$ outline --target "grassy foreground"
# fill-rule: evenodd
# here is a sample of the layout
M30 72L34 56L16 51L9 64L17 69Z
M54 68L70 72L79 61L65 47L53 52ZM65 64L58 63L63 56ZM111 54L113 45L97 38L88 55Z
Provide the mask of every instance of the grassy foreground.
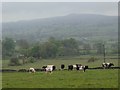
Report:
M47 74L44 72L37 72L33 74L34 73L27 73L29 72L23 73L18 72L10 73L3 73L2 76L2 87L5 88L117 88L118 86L118 70L87 70L86 72L78 71L69 71L65 70L67 71L55 71L51 74Z

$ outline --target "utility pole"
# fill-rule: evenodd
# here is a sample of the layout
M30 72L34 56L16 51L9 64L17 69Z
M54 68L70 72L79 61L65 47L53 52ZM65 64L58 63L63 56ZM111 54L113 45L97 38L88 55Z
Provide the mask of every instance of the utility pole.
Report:
M105 50L105 43L103 44L103 48L104 60L104 64L105 62L105 55L106 57L105 53L106 55Z

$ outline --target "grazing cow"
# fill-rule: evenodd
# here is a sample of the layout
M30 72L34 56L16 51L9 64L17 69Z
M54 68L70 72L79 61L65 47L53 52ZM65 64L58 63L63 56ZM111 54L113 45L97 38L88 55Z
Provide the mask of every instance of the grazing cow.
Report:
M77 65L73 65L73 66L74 71L77 67Z
M109 67L114 66L114 64L112 63L102 63L102 67L105 68L111 68Z
M80 70L78 69L83 65L80 64L76 64L76 70Z
M83 70L84 73L87 68L88 70L88 66L80 66L79 70Z
M36 72L34 68L30 68L29 71L29 73L35 73Z
M45 65L42 67L43 71L46 71L47 66Z
M57 67L53 65L53 72L56 68Z
M87 68L88 70L88 66L83 66L80 64L76 64L76 70L83 70L84 73Z
M68 65L68 70L73 70L73 65Z
M46 74L48 72L52 73L52 71L53 71L57 68L53 65L47 65L46 69L45 67Z
M61 69L62 71L65 67L65 65L63 64L61 64Z

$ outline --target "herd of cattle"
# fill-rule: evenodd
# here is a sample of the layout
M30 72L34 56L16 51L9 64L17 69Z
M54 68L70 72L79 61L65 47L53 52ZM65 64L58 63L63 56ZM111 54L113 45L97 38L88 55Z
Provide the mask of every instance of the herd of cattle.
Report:
M77 64L73 65L68 65L68 70L78 70L76 71L81 70L84 72L86 71L87 68L88 70L88 66L84 66L80 64ZM52 71L56 70L56 66L54 65L47 65L42 67L42 71L45 71L47 74L48 72L52 73ZM114 64L112 63L102 63L102 67L105 68L111 68L109 67L114 66ZM37 71L33 68L29 68L31 69L27 70L31 73L35 73ZM64 70L65 69L65 65L63 64L61 64L61 68L58 70Z
M120 67L110 67L115 65L112 63L102 63L102 66L101 64L102 67L94 67L90 68L90 67L79 64L71 65L66 66L63 64L60 65L60 68L58 68L54 65L45 65L43 66L39 69L34 68L32 67L28 69L23 69L15 70L11 69L13 70L9 69L4 69L0 70L0 72L25 72L34 73L39 71L43 71L47 73L50 72L48 73L52 73L52 71L57 70L66 70L70 71L74 70L81 71L85 72L87 68L88 69L90 70L101 69L120 69ZM68 68L65 68L66 67Z

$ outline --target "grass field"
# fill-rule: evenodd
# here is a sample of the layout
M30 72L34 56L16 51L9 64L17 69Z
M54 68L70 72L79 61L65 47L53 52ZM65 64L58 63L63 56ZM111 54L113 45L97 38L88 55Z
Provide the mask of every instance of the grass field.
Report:
M69 71L65 70L67 71L55 71L51 74L50 74L43 72L39 72L32 74L34 73L22 73L18 72L10 73L3 73L3 79L2 84L3 88L117 88L118 86L118 70L86 70L86 72L78 71Z
M6 72L2 73L2 87L5 88L117 88L118 86L118 70L106 70L102 69L104 70L86 70L86 72L78 71L70 71L64 70L66 71L54 71L51 75L44 72L36 72L35 74L31 74L27 72L22 73L20 72L14 72L8 73ZM88 65L88 67L101 67L101 65L103 62L103 57L99 56L95 56L99 59L97 61L88 63L88 59L92 56L84 56L80 57L68 57L52 59L43 59L38 61L34 63L28 63L24 65L18 66L8 66L9 60L3 60L2 64L3 69L8 69L6 68L13 69L17 70L22 68L27 69L28 69L31 67L36 68L40 68L44 65L51 64L53 64L58 67L56 68L59 69L61 64L65 64L65 68L67 69L67 65L70 64L74 64L79 63L83 65ZM116 58L116 56L110 56L112 57L107 57L106 62L113 62L115 66L118 66L118 60L116 59L110 59L112 58Z

